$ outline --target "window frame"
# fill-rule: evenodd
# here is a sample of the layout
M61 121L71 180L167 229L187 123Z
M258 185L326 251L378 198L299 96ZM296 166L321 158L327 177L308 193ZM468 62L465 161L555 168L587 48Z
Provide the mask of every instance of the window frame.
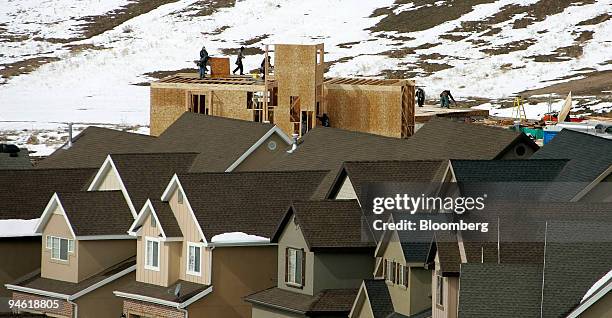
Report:
M443 276L440 275L440 273L436 273L436 298L435 302L438 307L444 308L444 280Z
M305 283L305 260L306 254L303 248L286 247L285 268L285 284L290 287L303 288ZM290 252L295 252L295 271L290 276L290 262L292 258ZM298 263L298 252L301 257L301 262ZM298 280L298 265L300 268L299 283ZM293 281L290 280L291 276L293 276Z
M74 254L74 240L72 239L56 236L50 235L46 235L45 249L50 250L50 259L54 261L68 262L70 258L70 254ZM66 241L66 259L61 258L62 252L61 254L62 247L61 249L62 240ZM54 246L57 241L57 257L55 257L54 250L55 250Z
M151 220L150 218L150 227L153 228L157 228L157 221L154 215L153 214L152 212L150 215Z
M177 203L179 204L183 204L184 202L184 196L183 192L179 189L177 191Z
M202 274L202 251L203 245L198 243L188 242L187 243L187 249L186 270L186 274L194 276L201 276ZM190 270L190 262L191 248L193 247L195 251L195 248L199 249L199 271L195 271L195 259L194 262L194 271Z
M160 271L161 249L161 243L160 239L151 237L145 237L144 252L144 268L148 270L159 271ZM151 265L153 264L148 264L149 253L149 249L148 246L149 242L158 244L157 245L157 266ZM151 262L152 263L154 263L152 257Z

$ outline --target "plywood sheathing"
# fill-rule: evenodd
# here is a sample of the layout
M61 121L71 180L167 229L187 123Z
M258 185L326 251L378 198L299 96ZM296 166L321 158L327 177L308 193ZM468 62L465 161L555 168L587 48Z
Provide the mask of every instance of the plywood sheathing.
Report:
M229 77L230 73L230 62L229 58L225 57L211 57L209 60L210 69L212 78L227 77Z
M181 89L171 88L150 89L150 135L154 136L158 136L169 126L185 112L188 111L187 105L185 103L185 91Z

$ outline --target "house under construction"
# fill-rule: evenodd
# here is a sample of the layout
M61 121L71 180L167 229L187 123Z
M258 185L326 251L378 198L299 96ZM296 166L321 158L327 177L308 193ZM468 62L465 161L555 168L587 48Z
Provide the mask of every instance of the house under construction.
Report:
M336 78L324 78L324 44L308 45L276 44L274 48L274 68L266 66L263 79L246 76L230 76L228 58L212 58L211 63L211 78L198 79L197 74L176 74L151 83L150 108L150 133L157 137L185 111L252 121L274 123L286 133L301 135L320 124L316 117L327 113L332 127L401 138L410 137L414 132L415 114L414 102L415 86L413 81L400 79ZM268 57L268 45L264 56Z

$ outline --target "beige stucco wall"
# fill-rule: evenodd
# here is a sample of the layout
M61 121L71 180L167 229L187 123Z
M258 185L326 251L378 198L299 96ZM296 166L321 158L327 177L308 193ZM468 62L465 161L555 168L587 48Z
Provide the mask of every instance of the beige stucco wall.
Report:
M70 228L61 210L58 205L53 211L48 222L44 227L42 232L41 253L41 277L77 283L78 281L78 267L77 256L79 248L79 244L75 240L74 248L74 252L68 254L68 261L54 260L51 259L51 250L46 248L46 236L48 235L70 239L76 239L72 236Z
M275 286L277 269L276 265L277 251L276 246L268 245L266 246L236 247L218 247L213 250L213 257L212 278L213 292L195 303L188 307L189 317L217 317L232 318L236 317L251 318L252 306L243 300L244 296Z
M578 317L583 318L595 318L608 317L612 317L612 293L609 292L585 311Z
M135 273L132 272L79 298L75 301L78 306L78 318L96 318L119 317L121 316L123 305L123 299L115 296L112 292L129 283L135 279Z
M8 238L0 239L0 264L0 301L2 301L2 297L10 297L11 293L5 288L5 284L13 283L19 278L40 268L41 264L41 237L24 237L22 238Z
M273 134L268 138L254 151L239 165L233 171L251 171L261 167L266 164L267 164L277 155L285 152L288 146L288 144L277 134ZM270 150L267 145L272 141L276 143L276 150Z
M390 296L396 312L406 315L412 314L410 311L410 289L403 286L394 284L388 281L386 281ZM408 265L407 264L403 254L403 251L399 242L399 237L395 231L391 233L391 234L388 242L382 254L383 259L392 262L394 261L404 266ZM380 266L384 266L382 261Z
M305 240L301 231L294 221L294 217L292 216L279 238L278 249L279 252L277 258L278 273L277 277L278 283L278 287L289 291L311 295L314 293L313 275L315 254L309 251ZM304 249L305 253L305 266L304 283L301 289L289 286L285 283L285 274L286 248L288 247L299 249Z
M78 241L78 247L79 253L78 258L79 280L85 279L107 268L136 255L136 239L124 239L122 240L96 240L86 241L82 240Z
M342 185L335 198L333 199L339 199L337 200L344 199L357 199L357 194L356 194L352 184L349 177L347 176L342 184Z

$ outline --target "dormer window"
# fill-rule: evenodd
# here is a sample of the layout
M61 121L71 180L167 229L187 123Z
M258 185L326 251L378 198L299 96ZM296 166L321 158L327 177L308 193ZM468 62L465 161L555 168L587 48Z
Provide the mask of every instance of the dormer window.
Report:
M151 216L150 225L152 228L156 228L157 225L155 217L152 214Z
M177 191L177 200L179 204L183 204L183 200L184 200L182 191L178 190L180 191Z
M304 276L305 254L303 249L287 248L286 251L286 282L288 286L297 287L302 287L303 285Z
M53 236L46 236L46 248L51 250L51 259L55 260L68 261L68 253L74 253L74 240L67 239Z

